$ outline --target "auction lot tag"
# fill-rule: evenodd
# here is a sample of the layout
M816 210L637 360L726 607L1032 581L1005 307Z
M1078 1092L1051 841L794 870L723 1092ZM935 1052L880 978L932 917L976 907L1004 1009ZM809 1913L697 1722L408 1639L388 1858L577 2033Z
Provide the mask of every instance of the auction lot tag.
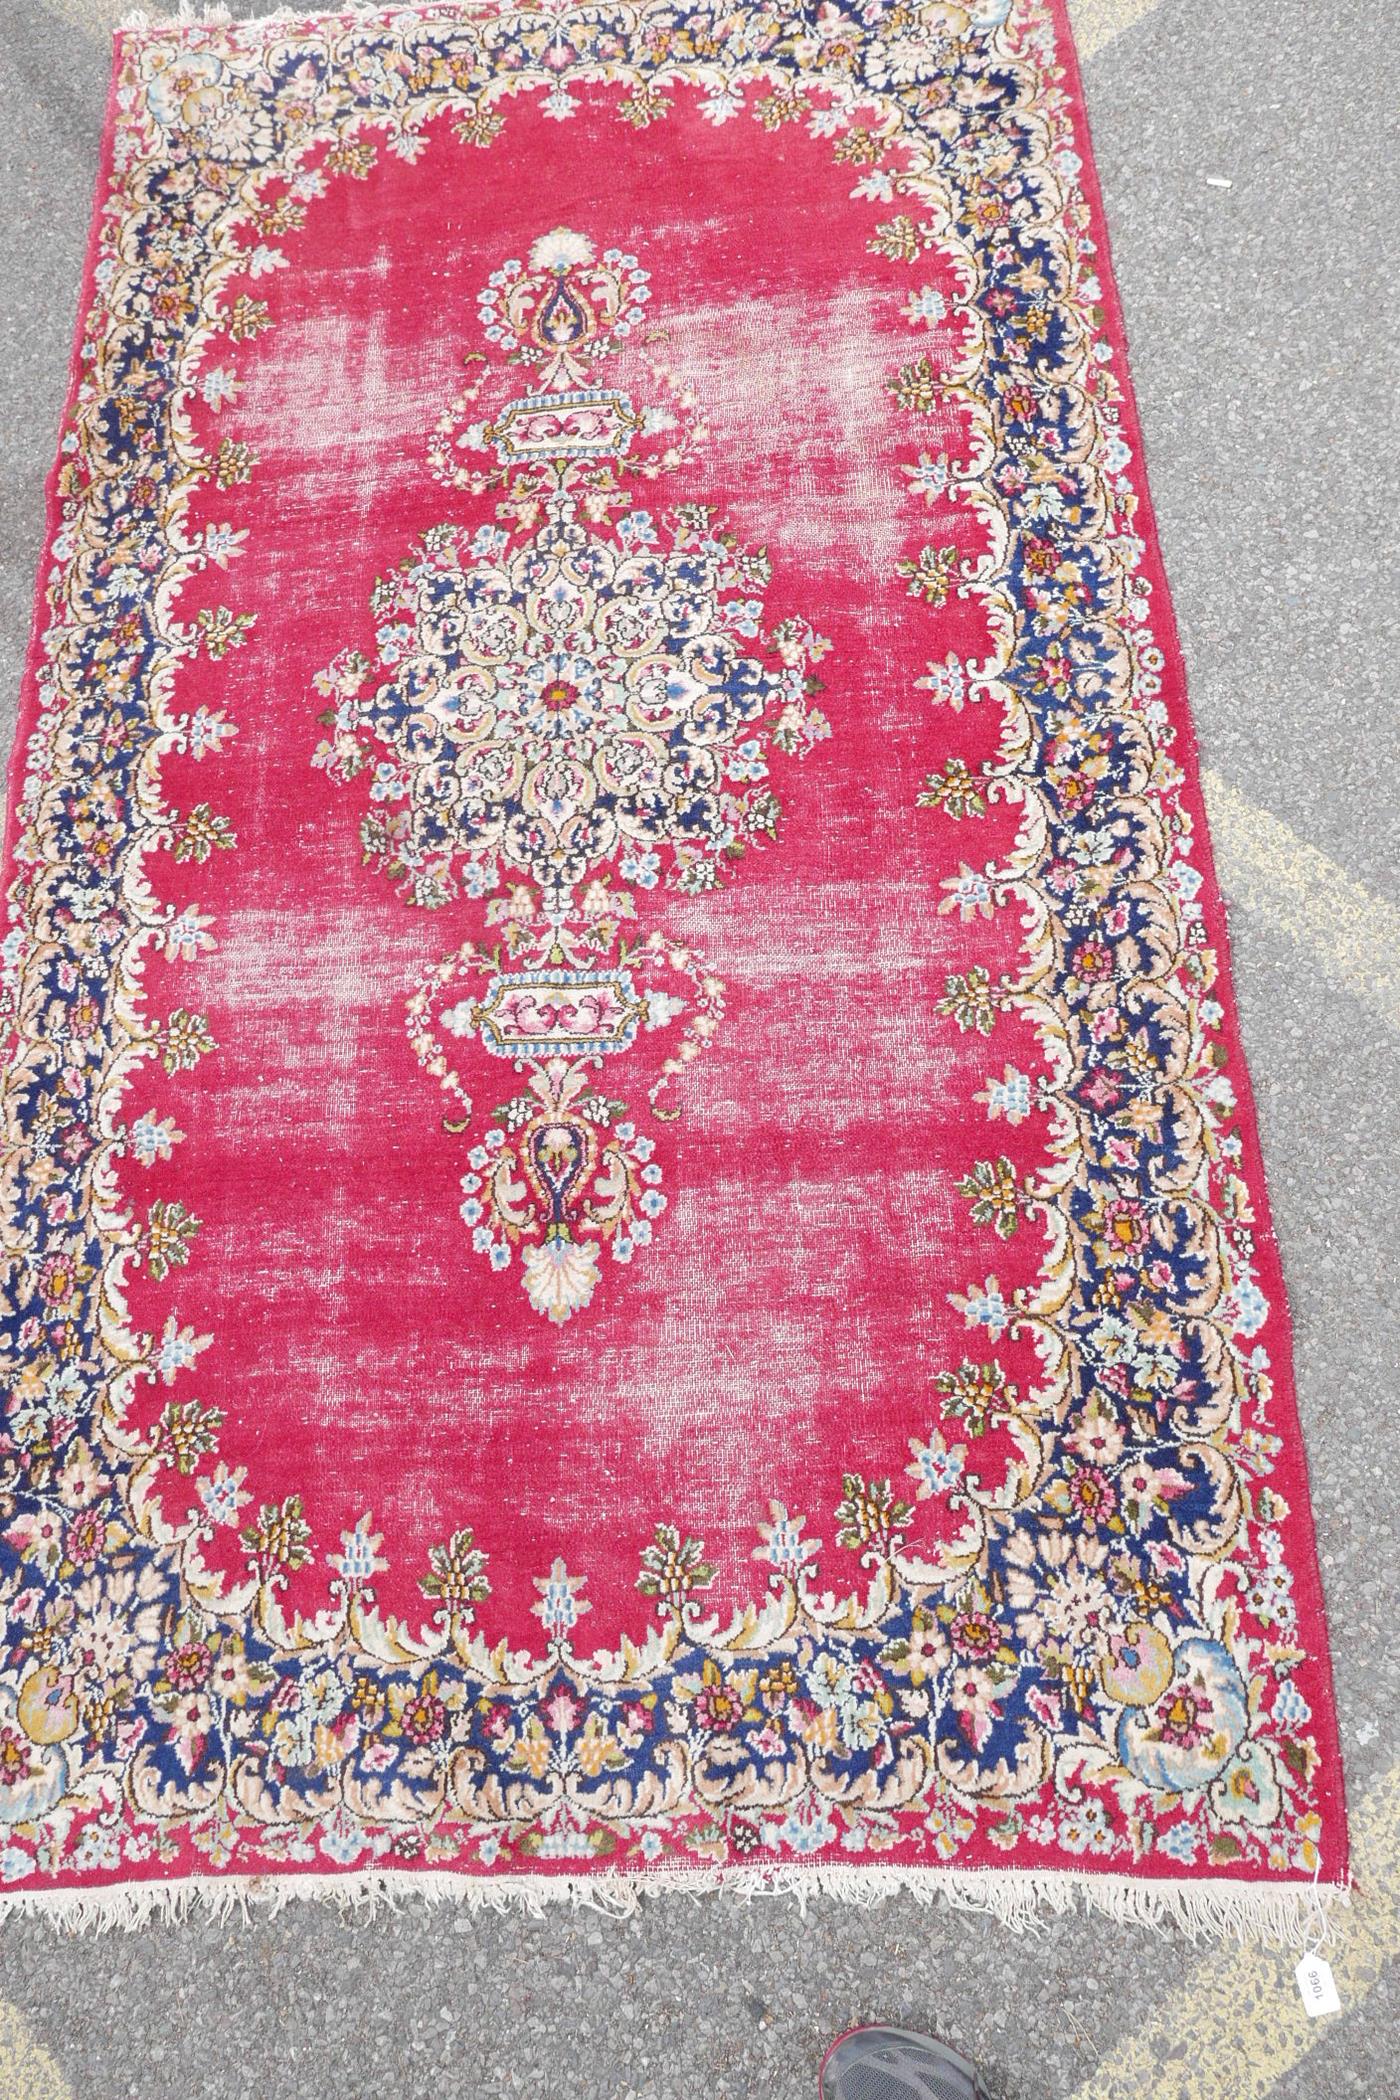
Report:
M1317 2017L1341 2011L1340 2001L1330 1965L1317 1954L1306 1954L1295 1968L1295 1977L1308 2017Z

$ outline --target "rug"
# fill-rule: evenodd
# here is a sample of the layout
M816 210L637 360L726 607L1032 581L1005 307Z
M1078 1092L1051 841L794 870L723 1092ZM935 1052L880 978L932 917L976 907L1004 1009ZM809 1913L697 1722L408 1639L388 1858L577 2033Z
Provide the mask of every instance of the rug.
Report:
M1019 1923L1073 1903L1190 1928L1294 1935L1347 1877L1341 1777L1287 1328L1183 688L1068 29L1059 0L429 5L134 25L121 33L12 783L5 976L7 1368L0 1531L0 1873L8 1899L75 1925L301 1893L631 1904L663 1888L941 1894Z

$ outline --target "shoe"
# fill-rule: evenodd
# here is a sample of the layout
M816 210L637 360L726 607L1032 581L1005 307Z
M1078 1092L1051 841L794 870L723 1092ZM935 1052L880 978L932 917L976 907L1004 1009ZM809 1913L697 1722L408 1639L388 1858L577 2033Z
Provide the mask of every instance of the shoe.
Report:
M984 2100L973 2065L945 2044L921 2034L883 2026L869 2026L846 2031L830 2048L819 2072L819 2100Z

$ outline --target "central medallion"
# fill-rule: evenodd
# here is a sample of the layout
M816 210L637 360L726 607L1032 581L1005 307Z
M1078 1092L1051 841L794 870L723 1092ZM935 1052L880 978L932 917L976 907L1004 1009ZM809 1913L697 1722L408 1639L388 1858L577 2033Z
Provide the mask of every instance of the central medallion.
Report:
M627 1263L666 1206L656 1140L592 1076L645 1033L667 1031L659 1075L645 1098L659 1129L675 1113L660 1098L719 1029L724 989L691 948L643 925L638 893L713 890L777 829L781 809L770 780L770 753L799 757L828 732L811 668L828 646L799 618L764 631L767 555L742 547L703 502L656 512L636 505L636 488L689 465L705 436L694 401L658 360L661 332L647 329L650 281L635 257L560 228L493 273L479 300L488 356L472 354L470 383L435 431L429 451L437 477L474 499L497 495L491 518L438 524L373 592L374 655L343 650L316 682L330 706L316 760L341 782L368 780L369 807L360 824L363 855L420 908L478 899L493 942L471 939L424 973L407 1006L412 1047L461 1110L447 1127L472 1135L475 1109L448 1045L466 1042L514 1063L524 1082L470 1145L462 1211L476 1248L502 1271L518 1257L531 1305L561 1323L592 1301L604 1251Z

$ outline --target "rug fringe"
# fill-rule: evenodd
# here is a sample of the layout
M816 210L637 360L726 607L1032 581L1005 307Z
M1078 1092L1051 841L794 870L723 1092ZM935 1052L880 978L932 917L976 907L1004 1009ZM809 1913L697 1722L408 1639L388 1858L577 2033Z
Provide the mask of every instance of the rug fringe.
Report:
M235 17L223 0L176 0L173 9L133 8L117 20L118 32L164 33L191 27L232 27L255 29L311 24L320 21L342 21L351 23L381 16L388 18L432 13L468 15L488 11L490 0L340 0L339 6L274 4L270 9L247 16Z
M1350 1904L1349 1885L1302 1882L1281 1886L1242 1881L1177 1882L1062 1871L828 1866L655 1870L622 1874L500 1875L393 1869L248 1877L197 1877L169 1883L137 1882L100 1888L3 1893L0 1917L39 1916L64 1935L138 1929L154 1921L182 1922L194 1915L250 1923L258 1912L273 1918L293 1900L332 1903L346 1919L419 1905L453 1904L468 1912L518 1912L537 1919L558 1904L622 1919L636 1915L644 1900L670 1894L747 1901L768 1896L794 1898L801 1912L814 1895L869 1908L902 1894L927 1907L941 1901L953 1910L988 1914L1017 1934L1045 1931L1049 1919L1081 1911L1160 1933L1175 1930L1191 1941L1230 1940L1298 1949L1321 1946L1333 1937L1337 1907Z

